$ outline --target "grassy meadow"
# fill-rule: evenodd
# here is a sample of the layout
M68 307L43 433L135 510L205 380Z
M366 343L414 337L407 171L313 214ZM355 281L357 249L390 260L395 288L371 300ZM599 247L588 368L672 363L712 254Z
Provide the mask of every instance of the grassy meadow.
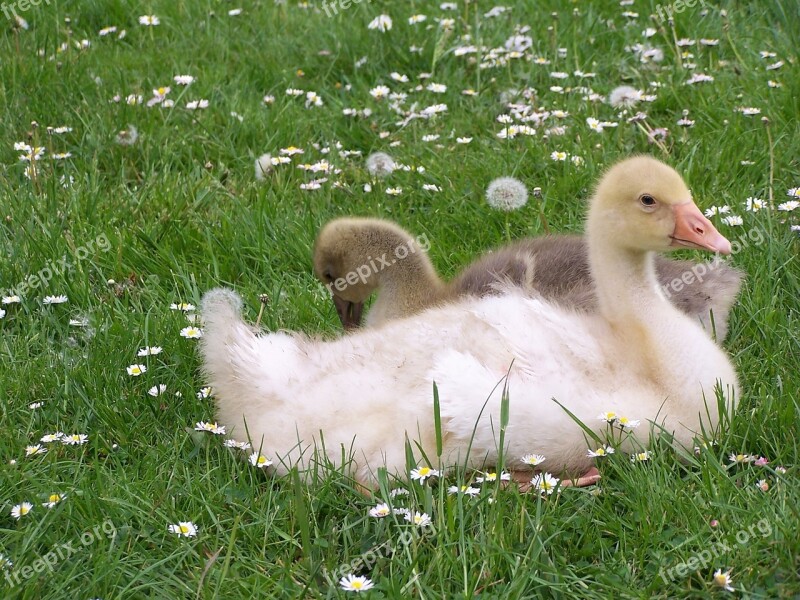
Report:
M42 1L36 4L4 2L0 16L0 450L0 598L13 600L321 598L349 597L338 580L349 573L370 578L370 598L800 598L800 266L800 218L798 0L687 2L679 7L647 0L492 2L352 2L349 7L267 0ZM715 443L684 462L664 441L653 444L649 460L633 462L622 452L598 460L601 484L542 497L484 483L475 496L448 493L450 485L474 484L474 474L461 472L405 486L410 493L365 497L340 473L309 487L294 477L275 479L196 423L214 421L213 401L201 376L192 308L212 286L232 286L244 296L248 320L254 321L267 294L261 325L336 337L340 328L327 292L311 273L311 249L317 230L331 218L348 214L386 217L430 239L430 258L448 278L477 255L510 240L544 233L540 209L553 232L579 232L592 185L610 164L633 153L649 153L677 167L718 229L738 245L730 261L748 274L724 342L740 374L743 396ZM542 191L519 210L505 214L486 204L485 187L503 175ZM431 524L415 525L398 514L373 518L368 511L384 501L428 516ZM366 156L385 151L402 167L376 180L365 168ZM609 104L612 89L631 85L623 107ZM254 162L265 153L267 168L258 181Z

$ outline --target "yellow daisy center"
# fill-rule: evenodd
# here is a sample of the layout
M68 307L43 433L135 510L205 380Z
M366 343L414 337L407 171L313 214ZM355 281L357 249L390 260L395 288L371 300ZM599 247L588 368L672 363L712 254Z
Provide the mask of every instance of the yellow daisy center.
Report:
M49 502L54 503L56 503L60 501L60 495L56 494L53 494L49 496Z
M363 585L360 581L354 581L351 583L351 587L354 589L360 589L364 586Z
M189 527L185 525L180 525L179 528L181 533L185 533L184 534L189 532Z

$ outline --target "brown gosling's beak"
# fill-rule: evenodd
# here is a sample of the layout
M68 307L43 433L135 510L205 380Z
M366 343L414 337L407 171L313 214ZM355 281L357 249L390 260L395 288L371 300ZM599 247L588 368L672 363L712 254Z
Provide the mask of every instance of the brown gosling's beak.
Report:
M360 326L361 322L363 307L363 302L360 303L347 301L333 294L332 298L339 318L345 330L349 331Z
M675 217L675 227L671 237L673 241L671 245L684 247L705 249L727 255L731 253L731 243L723 236L717 230L713 225L701 212L692 200L685 203L672 206Z

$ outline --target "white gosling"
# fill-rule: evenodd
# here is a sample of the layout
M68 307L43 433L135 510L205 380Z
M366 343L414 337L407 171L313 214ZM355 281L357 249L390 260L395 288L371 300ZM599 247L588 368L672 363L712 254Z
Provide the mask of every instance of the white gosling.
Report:
M444 466L463 464L477 469L497 462L502 380L508 374L510 420L505 437L507 466L519 471L527 468L518 459L531 452L548 457L538 468L556 473L581 474L591 467L585 433L553 398L600 435L606 427L596 416L608 410L643 422L633 433L637 444L647 444L651 426L673 434L676 444L690 448L696 435L715 428L719 419L715 388L721 389L729 411L739 396L736 372L724 351L708 337L698 323L675 308L662 294L654 274L653 253L687 246L730 254L730 244L697 209L683 180L673 169L654 159L641 156L619 162L603 176L591 201L586 230L590 265L596 285L598 313L584 314L512 289L506 295L462 300L328 342L293 333L258 334L240 318L241 301L233 292L218 289L206 293L202 307L207 329L201 342L205 370L215 391L219 419L236 439L250 441L274 462L279 475L296 465L302 470L312 466L314 446L338 467L345 457L350 474L361 484L374 488L378 468L385 466L391 474L406 475L405 439L419 458L417 443L432 460L436 455L432 385L438 384L441 408Z

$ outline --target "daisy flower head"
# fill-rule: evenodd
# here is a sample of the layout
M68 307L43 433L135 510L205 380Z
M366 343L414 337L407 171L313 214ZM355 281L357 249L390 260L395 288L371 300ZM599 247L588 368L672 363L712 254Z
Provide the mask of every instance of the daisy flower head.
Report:
M196 525L192 522L180 522L176 524L170 524L168 527L168 531L181 537L196 537L197 533L197 529Z
M587 452L587 457L591 457L593 458L600 457L604 457L614 453L615 451L613 447L609 445L606 445L599 447L595 450L589 449Z
M386 189L386 195L397 196L403 193L403 188L399 187L391 187Z
M512 177L501 177L493 180L488 186L486 192L486 199L490 206L496 209L508 212L521 208L527 203L528 197L528 191L525 185L517 179Z
M639 426L641 420L634 420L623 416L618 418L617 422L622 428L629 429L633 429Z
M433 523L430 517L427 513L421 513L416 511L412 514L411 512L406 513L404 518L408 521L421 528L429 526Z
M61 432L57 432L45 435L40 438L40 443L52 443L60 440L65 435Z
M438 477L441 473L437 470L426 466L422 466L411 470L410 475L411 479L416 481L423 482L428 478L434 477Z
M768 465L769 461L766 457L762 456L758 457L760 458L755 459L754 463L754 466L762 467Z
M189 339L197 339L203 336L203 330L196 327L190 326L189 327L183 328L180 332L181 337Z
M0 309L0 319L4 318L6 314L6 311L4 309Z
M794 187L796 188L791 188L787 190L787 196L794 198L800 199L800 187Z
M738 453L731 453L729 456L730 463L735 464L744 464L752 462L756 459L748 454Z
M631 462L644 462L649 460L651 455L650 451L645 451L637 453L633 453L630 458Z
M731 586L732 580L731 575L731 571L729 570L723 573L722 569L719 569L714 572L712 580L715 585L722 588L726 591L733 592L734 588Z
M9 296L4 296L2 299L2 304L5 305L12 304L16 304L21 302L21 300L20 296L16 295L11 295Z
M535 489L539 491L540 495L551 495L558 485L560 480L549 473L542 473L534 476L531 482L531 486Z
M148 346L139 350L137 354L138 357L141 357L160 354L163 351L162 347L154 346L152 347Z
M9 570L13 567L13 563L11 560L1 553L0 554L0 571L5 570Z
M160 20L157 16L153 15L144 15L139 17L138 21L140 25L149 26L156 26L160 24Z
M391 92L390 88L384 85L380 85L371 89L369 93L373 98L377 100L381 100L387 97Z
M147 367L145 365L137 364L133 364L126 368L128 375L135 377L137 377L143 374L147 371Z
M26 446L25 451L25 456L28 457L47 453L47 448L38 443L34 445Z
M266 468L272 465L272 461L263 455L258 452L254 452L249 456L249 461L252 466L260 468Z
M349 574L342 577L339 582L340 587L345 591L360 593L367 591L374 587L374 583L368 578L364 576L357 576L353 574Z
M475 496L480 493L480 489L478 488L466 485L459 486L453 485L448 488L448 493L456 495L459 494L463 494L469 496Z
M182 303L173 303L170 305L170 309L173 310L185 312L190 312L196 309L195 305L188 303L180 302Z
M206 422L201 421L201 422L196 423L195 430L200 431L208 432L217 435L224 435L226 429L224 425L219 425L215 421L214 423Z
M244 451L251 449L251 444L248 442L240 442L236 440L232 439L227 439L224 443L224 447L232 448Z
M61 437L61 443L65 445L82 445L88 443L88 435L84 434L72 434L70 435L65 435Z
M486 472L481 476L476 478L476 483L490 483L498 481L498 473L494 472ZM510 474L503 471L499 476L501 481L510 481Z
M537 466L545 461L546 457L544 455L536 454L527 454L520 458L522 463L532 466Z
M47 502L42 503L42 506L49 509L53 508L67 496L60 493L50 494Z
M68 302L68 297L65 295L55 295L53 296L46 296L43 300L43 305L49 305L62 304Z
M564 161L568 158L566 157L568 156L566 152L558 151L553 151L550 156L553 161Z
M598 415L597 419L606 422L610 424L614 424L619 419L616 413L612 411L607 411L609 412L604 412Z
M746 210L750 212L757 212L767 207L767 203L763 200L758 198L752 197L748 197L746 200Z
M800 207L800 201L796 200L791 200L786 202L782 203L778 206L778 210L782 211L789 212L793 211L799 207Z
M376 177L385 177L389 175L395 170L397 166L394 160L389 154L382 152L376 152L369 155L366 160L366 167L371 176Z
M387 503L379 503L374 507L370 508L368 513L370 517L377 518L383 518L391 514L391 510Z
M14 506L13 506L10 514L14 518L18 520L25 516L32 510L33 506L30 502L23 502Z
M377 30L384 33L392 29L393 24L392 19L388 15L382 14L375 18L369 23L367 27L371 30Z
M148 395L155 397L159 396L165 393L167 389L166 384L160 384L150 388L148 391Z
M173 79L177 85L187 86L191 84L195 81L195 77L191 75L176 75Z
M769 484L765 479L761 479L755 484L757 488L763 492L767 492L769 489Z

